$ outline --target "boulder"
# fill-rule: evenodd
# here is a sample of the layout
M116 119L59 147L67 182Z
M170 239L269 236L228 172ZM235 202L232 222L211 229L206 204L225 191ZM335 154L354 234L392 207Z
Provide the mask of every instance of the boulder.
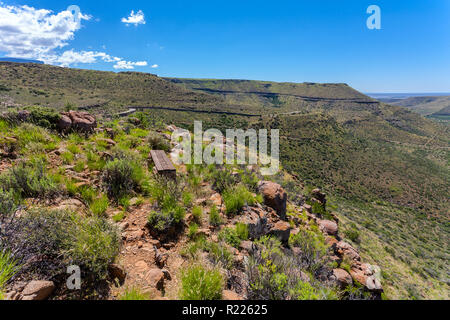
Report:
M66 132L70 130L72 125L72 121L69 116L63 115L62 114L58 122L58 129L61 131Z
M369 292L379 293L383 291L383 289L380 280L380 272L381 272L379 267L368 264L355 264L351 269L350 273L353 279L365 287Z
M162 290L164 285L165 273L161 270L155 268L148 271L145 277L145 279L149 284L150 286L159 290Z
M251 207L244 210L240 223L241 222L247 225L249 233L249 239L256 239L267 234L269 230L268 224L268 220L266 214L263 210L259 208L255 208Z
M333 272L333 274L335 278L338 285L343 289L353 284L352 276L345 270L341 269L334 269Z
M248 253L252 253L253 251L254 246L253 242L249 241L242 241L239 247L239 249L244 250Z
M347 257L354 262L358 262L361 261L360 255L359 255L358 251L349 244L343 241L341 241L336 244L336 248L335 250L338 255Z
M337 236L338 232L338 226L336 222L335 221L327 220L323 220L319 221L319 226L321 231L328 235L335 236Z
M52 293L54 291L55 287L54 283L51 281L32 281L27 284L22 293L22 300L39 300L39 301L47 299Z
M87 112L70 111L61 113L60 122L59 120L58 127L64 131L73 130L84 133L90 133L94 131L97 126L96 118Z
M285 242L285 243L289 241L290 233L291 232L291 228L290 224L284 221L278 221L270 230L270 234L277 237L280 241Z
M281 219L286 220L287 198L287 194L283 188L278 184L268 181L263 181L258 184L259 192L264 196L264 203L275 210Z

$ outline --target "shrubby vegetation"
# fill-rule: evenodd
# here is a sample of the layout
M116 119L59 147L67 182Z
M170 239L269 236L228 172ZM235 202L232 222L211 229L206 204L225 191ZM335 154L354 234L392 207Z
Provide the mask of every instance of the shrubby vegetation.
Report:
M222 297L222 292L224 285L223 275L217 270L209 270L204 267L199 265L195 265L190 267L182 272L181 279L181 287L180 298L183 300L220 300Z
M260 300L285 300L287 299L310 300L338 299L338 295L334 288L325 283L322 283L315 279L314 274L307 269L302 267L302 259L294 255L289 251L284 251L279 240L269 237L264 237L256 242L258 249L251 255L247 269L247 273L249 278L249 287L248 289L249 299Z

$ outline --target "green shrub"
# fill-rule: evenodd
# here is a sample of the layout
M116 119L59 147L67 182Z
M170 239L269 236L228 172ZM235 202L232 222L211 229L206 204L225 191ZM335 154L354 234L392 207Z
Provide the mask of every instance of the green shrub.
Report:
M151 132L147 137L147 142L152 150L160 150L169 151L170 149L170 145L164 138L164 137L159 134L155 132Z
M119 252L120 246L120 241L117 230L104 219L96 217L91 217L85 218L75 215L72 218L74 223L67 232L67 239L64 240L65 243L63 251L72 264L87 268L89 270L98 277L103 277L107 275L107 267L112 263Z
M105 215L106 212L109 204L108 199L106 195L102 195L102 197L95 199L90 206L90 208L94 216L101 216Z
M208 178L212 183L214 190L222 194L225 190L233 188L237 183L237 178L230 173L231 171L231 167L229 170L225 169L219 169L219 170L215 167L211 167L210 171L208 175Z
M189 225L188 237L192 239L196 237L199 227L198 224L194 223L193 223Z
M220 300L222 297L222 292L224 285L223 275L217 270L206 270L203 266L193 266L182 272L181 279L181 287L180 298L183 300Z
M74 160L74 154L70 152L63 152L61 155L61 156L63 163L63 164L68 165L72 164Z
M300 271L304 270L296 255L289 251L283 249L281 243L278 239L269 237L263 237L255 242L257 249L252 251L246 271L249 279L248 298L252 300L278 300L297 299L301 300L320 299L336 299L337 296L332 288L326 283L321 283L311 277L309 283L305 281L304 276Z
M219 240L224 241L231 246L236 247L234 248L239 248L239 246L241 242L241 240L238 234L235 229L231 228L224 228L219 234Z
M246 224L241 223L237 223L235 229L236 227L236 233L238 236L240 240L244 241L248 240L249 236L249 232L248 227Z
M359 243L360 241L360 234L358 230L356 225L353 222L350 226L350 228L344 231L345 237L356 243Z
M137 163L128 161L123 159L121 160L117 159L107 163L103 171L102 182L109 197L117 200L121 198L122 196L132 194L134 191L138 191L145 176L142 167Z
M125 216L125 214L122 210L122 212L120 212L116 214L112 217L113 221L117 223L123 220Z
M291 235L289 242L291 247L298 247L301 251L301 255L298 256L301 261L301 267L305 268L313 273L325 263L326 256L328 248L326 246L324 237L321 232L316 232L300 228L299 232L295 235Z
M143 293L140 289L136 288L132 288L130 289L126 289L124 293L123 293L119 296L119 300L126 301L141 301L150 300L150 296L146 293Z
M248 189L244 186L241 185L226 191L223 196L224 201L227 215L234 215L239 213L245 205L253 205L256 203L256 199Z
M78 187L78 191L85 202L89 204L92 204L97 195L97 192L90 186L89 186L86 185L79 188Z
M120 241L117 229L105 219L97 217L84 217L78 214L65 211L55 211L43 209L33 209L7 223L6 228L12 231L3 235L2 243L6 245L8 250L15 253L15 259L22 264L21 272L44 277L52 277L57 275L63 270L65 265L79 265L83 271L84 276L92 277L94 282L107 276L107 266L113 262L119 251ZM35 259L35 257L45 257L45 259Z
M2 292L5 288L5 286L10 279L18 272L19 268L16 261L14 259L11 255L10 253L5 250L0 250L0 292Z
M211 225L216 227L220 226L223 222L220 216L220 215L219 211L215 205L213 205L210 210L210 223Z
M215 264L220 264L222 268L223 267L229 270L231 270L233 266L233 255L224 245L218 244L214 242L205 242L203 246L204 250L209 253L209 256Z
M152 211L149 216L148 219L148 223L151 228L161 233L168 231L174 224L174 219L172 215L168 212L158 211Z
M195 206L192 210L192 214L196 222L200 223L202 219L203 215L203 211L202 207L198 206Z
M26 164L22 163L14 167L0 177L0 181L4 187L17 193L26 198L44 198L53 196L59 192L59 186L55 181L52 176L48 175L43 161L40 160Z
M194 195L191 193L187 192L183 192L182 197L183 205L188 208L190 208L192 205L194 199Z
M16 211L17 207L15 200L15 196L13 192L11 191L7 191L0 187L0 226L2 220L7 218L11 215Z

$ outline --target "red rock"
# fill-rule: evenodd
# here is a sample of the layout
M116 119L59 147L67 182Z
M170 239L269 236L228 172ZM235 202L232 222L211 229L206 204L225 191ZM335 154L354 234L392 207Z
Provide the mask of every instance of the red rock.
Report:
M162 290L164 285L164 280L165 276L163 271L155 268L148 271L145 277L145 279L150 285L151 286L159 290Z
M333 271L333 275L335 276L337 283L341 286L339 287L344 288L353 284L352 276L346 271L342 269L335 269Z
M22 293L22 300L44 300L48 298L51 294L54 291L55 287L54 283L51 281L32 281L27 284Z
M338 226L336 222L328 220L323 220L319 221L319 226L322 232L323 232L329 235L336 236L337 236L338 232Z
M263 195L264 199L264 203L275 210L281 219L286 219L287 199L287 194L283 188L278 184L268 181L263 181L259 183L259 192Z
M282 242L286 242L289 240L291 228L290 224L284 221L279 221L271 228L270 233L275 236L279 238Z

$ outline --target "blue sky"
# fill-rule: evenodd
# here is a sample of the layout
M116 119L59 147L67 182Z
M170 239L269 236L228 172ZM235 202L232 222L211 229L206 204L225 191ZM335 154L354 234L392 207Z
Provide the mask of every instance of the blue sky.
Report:
M150 1L98 1L70 0L10 1L0 0L4 18L0 22L0 56L22 55L29 57L45 57L54 64L68 63L71 67L118 71L124 66L135 71L156 73L161 76L204 78L249 79L294 82L344 82L363 92L450 92L450 0L397 0L381 1L377 0L255 1L251 0L203 1L194 0ZM25 5L37 9L53 10L47 17L63 12L70 4L79 6L84 17L81 21L81 28L66 29L64 15L59 15L61 27L54 31L54 38L37 35L20 35L24 40L19 45L11 39L21 39L10 32L17 32L15 16L25 14L12 8ZM382 30L369 30L366 26L367 6L377 4L381 8ZM136 17L140 10L145 17L145 24L126 24L121 20L130 16L132 9ZM86 57L90 55L91 63L81 63ZM25 28L21 32L33 33ZM49 48L41 47L48 42ZM31 24L29 30L36 29Z

